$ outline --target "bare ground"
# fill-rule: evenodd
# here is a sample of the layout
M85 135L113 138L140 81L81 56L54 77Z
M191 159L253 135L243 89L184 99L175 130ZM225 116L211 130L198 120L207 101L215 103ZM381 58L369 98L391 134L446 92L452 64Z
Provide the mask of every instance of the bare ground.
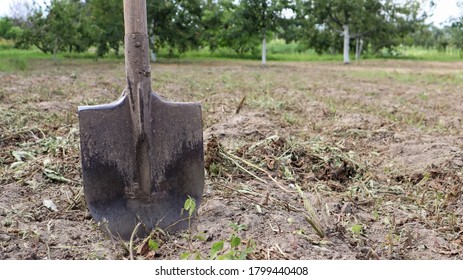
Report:
M135 240L132 249L127 242L105 236L93 221L86 207L82 189L79 156L79 135L76 112L77 105L106 103L117 99L124 87L123 63L66 61L56 64L46 61L32 62L27 72L0 73L0 259L115 259L140 258L153 259L210 258L223 240L224 246L216 252L218 256L253 259L463 259L463 146L462 63L409 62L405 61L369 61L346 66L335 63L273 63L263 68L252 62L165 63L153 65L153 88L168 100L201 102L203 107L206 180L203 202L189 230L172 234L157 230L146 240Z

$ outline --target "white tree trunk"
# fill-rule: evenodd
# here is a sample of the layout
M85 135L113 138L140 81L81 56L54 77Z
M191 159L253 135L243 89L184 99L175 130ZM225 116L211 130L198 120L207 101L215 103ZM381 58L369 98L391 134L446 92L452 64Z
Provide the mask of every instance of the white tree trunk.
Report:
M359 52L360 56L363 51L364 40L362 39L360 39L360 48Z
M360 60L360 58L363 48L363 39L359 38L357 38L356 41L356 60Z
M350 36L349 31L349 27L347 24L343 26L344 30L344 64L348 64L350 63L349 52Z
M264 37L262 43L262 65L266 65L266 59L267 61L266 57L267 49L266 40L266 36L264 33Z

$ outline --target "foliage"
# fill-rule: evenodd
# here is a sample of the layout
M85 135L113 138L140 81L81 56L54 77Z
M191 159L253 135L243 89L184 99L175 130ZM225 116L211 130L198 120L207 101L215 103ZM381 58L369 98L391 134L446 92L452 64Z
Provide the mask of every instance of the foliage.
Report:
M54 0L49 4L44 11L40 8L34 11L28 18L27 22L21 24L20 29L14 31L14 36L16 40L16 45L20 47L26 47L33 45L45 53L51 53L55 54L59 51L68 50L68 51L83 52L87 50L92 43L91 28L90 18L86 15L85 5L81 2L77 0Z
M94 24L92 27L94 36L93 37L94 42L93 43L97 48L97 55L102 56L109 52L112 48L117 55L124 39L123 1L118 0L87 0L86 5L88 6L89 14L88 14L91 20Z
M445 47L449 44L451 44L458 49L463 50L463 17L456 21L450 26L444 29L442 33L443 33L443 38L440 42L446 43ZM443 48L444 51L447 48Z
M254 251L256 245L254 241L251 240L247 241L245 245L242 244L242 240L240 237L240 232L246 229L246 225L240 225L235 223L231 223L232 233L228 240L229 244L228 248L225 248L225 241L221 240L212 244L209 259L228 260L244 260L248 255ZM196 210L196 202L193 198L189 197L185 201L182 213L187 210L188 214L188 219L189 227L188 242L190 245L191 252L185 252L179 257L182 259L187 259L192 257L195 259L203 259L203 256L199 252L194 250L192 246L192 240L190 224L194 213ZM200 238L198 235L194 238Z
M255 250L256 246L256 242L252 240L244 241L240 236L242 231L247 229L246 225L231 223L230 226L232 228L232 232L227 240L220 240L212 244L209 254L208 259L213 260L244 260ZM191 252L184 252L180 257L180 259L186 259L193 258L199 260L205 258L197 251L193 251Z
M247 241L246 244L242 244L243 242L239 236L241 231L247 228L245 225L235 224L237 223L231 223L230 225L233 231L228 240L229 244L228 250L225 247L225 241L218 241L212 245L209 258L213 260L213 259L222 260L245 260L249 254L255 250L256 245L254 241L252 240Z
M255 52L258 44L265 38L269 37L277 31L284 19L283 11L289 7L289 2L284 0L241 0L238 4L234 4L229 0L226 6L230 12L225 22L225 27L223 33L223 44L230 47L238 53Z
M206 46L212 52L214 52L220 48L227 46L228 43L225 38L229 28L230 22L233 19L237 6L232 0L222 0L214 1L208 0L205 4L202 19L203 30L202 37L203 46Z
M148 23L151 42L155 50L158 50L162 47L169 47L169 55L173 56L175 51L182 53L188 50L197 48L201 45L202 21L202 0L151 0L147 2Z
M257 58L259 47L263 40L283 39L288 43L297 43L299 52L311 49L318 53L333 54L340 53L343 48L341 32L344 25L348 25L351 38L363 41L365 50L373 54L397 53L396 48L401 45L435 48L445 52L449 47L463 49L463 32L461 19L456 20L449 26L439 28L423 23L428 16L425 12L434 6L434 1L398 0L202 0L147 0L148 30L151 48L157 53L166 53L170 58L191 51L227 52L232 50L240 57ZM0 37L14 41L17 48L36 47L45 53L70 52L75 53L87 51L91 47L95 47L97 56L103 56L112 51L118 56L123 44L124 37L123 6L121 0L53 0L44 8L38 5L16 6L17 13L11 18L0 18ZM357 42L351 39L351 48Z
M0 18L0 38L8 39L12 38L10 37L11 33L10 32L13 27L13 23L12 20L6 17L2 18Z
M250 52L255 53L256 47L259 43L259 38L253 35L253 30L252 22L246 19L244 15L245 14L244 7L232 1L224 1L222 2L224 10L223 27L219 34L221 41L221 46L225 46L233 50L239 54L249 53Z
M351 33L351 37L363 39L374 53L384 48L391 48L398 45L402 42L402 38L407 34L414 31L416 27L423 23L427 15L418 13L421 11L419 3L415 1L407 1L399 5L391 0L384 1L376 0L335 0L331 1L321 0L297 0L297 14L295 23L300 27L300 40L305 43L308 47L313 47L318 53L329 51L339 51L342 47L340 35L344 26L347 25Z

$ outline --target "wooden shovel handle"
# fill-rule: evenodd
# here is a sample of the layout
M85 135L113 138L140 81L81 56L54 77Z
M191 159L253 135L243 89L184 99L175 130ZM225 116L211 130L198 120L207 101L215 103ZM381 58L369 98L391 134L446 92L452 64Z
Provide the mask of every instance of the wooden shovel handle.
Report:
M146 0L124 0L124 13L125 35L125 59L128 88L125 94L132 96L130 100L135 115L139 115L142 122L143 118L141 114L143 110L139 109L147 103L148 96L151 92L151 71L149 62L149 45L147 31L147 23Z
M124 15L125 33L126 35L130 34L139 33L147 35L147 23L146 4L146 0L124 0Z

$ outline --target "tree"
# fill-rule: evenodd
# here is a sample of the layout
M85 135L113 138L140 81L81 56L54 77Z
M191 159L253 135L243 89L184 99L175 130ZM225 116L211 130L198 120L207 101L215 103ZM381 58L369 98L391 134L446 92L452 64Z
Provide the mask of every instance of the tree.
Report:
M457 21L454 21L451 25L451 26L446 27L442 30L437 38L439 39L437 41L438 45L438 49L443 50L445 51L445 47L449 44L452 44L455 48L460 50L460 52L463 51L463 18L461 18Z
M233 16L233 12L236 5L234 5L233 0L216 0L218 1L207 0L204 7L203 11L202 20L203 31L201 40L204 46L207 46L212 53L219 48L225 45L223 42L224 29L228 27L228 23Z
M102 56L109 52L112 49L118 55L121 46L124 40L124 33L123 0L87 0L85 5L88 5L88 9L93 26L92 29L94 43L97 48L97 55Z
M0 18L0 38L9 39L10 39L11 30L13 27L13 23L11 19L6 17L2 17L4 18Z
M260 39L262 42L262 64L266 65L266 53L267 49L266 46L267 40L272 34L276 32L281 22L284 18L283 11L289 7L288 1L282 0L241 0L238 15L241 19L242 27L242 31L248 35L247 37L254 37Z
M426 14L419 14L420 10L420 4L417 0L400 1L396 2L391 0L298 0L298 5L303 7L297 10L303 13L298 17L305 19L310 31L314 31L309 41L311 45L319 49L321 44L322 45L339 41L332 37L342 33L343 43L344 63L350 63L349 53L352 38L355 38L358 47L356 51L357 55L361 52L360 47L363 41L371 47L375 52L385 48L391 48L401 43L400 39L413 30L416 26L424 21ZM325 43L320 44L319 39L325 40Z
M343 46L344 54L344 63L350 63L349 53L350 39L352 32L356 32L360 36L364 35L377 25L376 20L381 14L381 3L376 0L334 0L330 1L314 0L310 0L305 2L305 13L313 17L313 19L317 25L317 29L323 30L334 30L342 33L344 40Z
M151 39L152 48L156 51L163 47L167 47L172 57L176 51L182 53L190 49L198 48L201 44L201 36L203 31L202 22L202 7L203 1L199 0L151 0L147 2L149 34Z
M92 45L91 25L85 9L85 4L77 0L52 0L44 11L40 7L30 14L27 20L21 24L22 33L21 31L16 39L17 46L22 47L33 45L45 53L52 53L55 58L58 51L68 50L69 51L84 52Z

